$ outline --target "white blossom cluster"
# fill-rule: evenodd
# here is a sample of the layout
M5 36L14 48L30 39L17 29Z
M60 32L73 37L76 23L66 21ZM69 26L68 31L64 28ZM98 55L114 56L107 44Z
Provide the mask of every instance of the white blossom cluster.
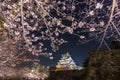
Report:
M33 53L31 54L38 55L45 55L50 56L50 59L53 59L51 52L54 52L58 50L60 45L61 45L67 42L62 38L61 38L65 33L69 33L70 35L74 35L79 37L79 41L82 42L87 42L96 39L100 40L101 42L100 47L102 43L106 41L105 40L110 38L112 37L115 39L119 39L120 35L120 8L120 1L118 0L91 0L90 1L86 0L36 0L2 0L4 1L0 2L2 13L5 19L4 28L8 30L9 34L13 36L15 40L24 39L28 48L28 50ZM47 47L45 47L49 45L51 46ZM49 54L47 53L50 52Z

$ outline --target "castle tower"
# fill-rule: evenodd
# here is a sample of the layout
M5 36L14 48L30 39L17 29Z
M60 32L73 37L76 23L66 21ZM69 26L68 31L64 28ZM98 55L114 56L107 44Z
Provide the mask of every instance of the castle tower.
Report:
M56 67L58 69L62 69L67 70L76 69L76 67L77 67L75 63L69 54L70 53L65 53L67 54L63 54L61 58L57 64Z

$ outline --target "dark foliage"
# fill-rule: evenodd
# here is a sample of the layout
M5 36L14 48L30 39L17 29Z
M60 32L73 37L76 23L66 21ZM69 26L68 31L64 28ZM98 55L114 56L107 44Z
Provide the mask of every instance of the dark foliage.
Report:
M84 73L85 73L84 70L65 70L63 71L50 71L50 75L48 79L46 80L85 80L84 77L85 76Z
M112 41L111 46L112 49L120 49L120 41Z
M120 61L120 50L114 50L110 51L105 51L95 52L91 53L90 57L85 64L87 64L86 69L87 73L86 71L86 80L90 79L91 80L116 80L120 79L120 75L119 77L120 71L120 63L119 65Z

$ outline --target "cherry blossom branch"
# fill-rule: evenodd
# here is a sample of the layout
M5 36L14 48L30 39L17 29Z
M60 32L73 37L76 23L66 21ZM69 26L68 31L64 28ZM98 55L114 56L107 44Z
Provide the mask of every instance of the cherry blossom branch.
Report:
M23 0L21 0L20 3L22 4L20 6L21 10L20 8L21 17L21 21L23 32L23 34L22 34L25 41L26 43L27 40L25 36L25 32L24 23L24 19L23 6Z
M110 47L108 45L104 39L104 43L109 51L111 51Z
M15 41L19 40L24 39L25 44L28 49L28 51L34 55L40 56L42 54L49 54L48 50L48 46L46 46L46 42L47 42L51 45L49 45L50 52L53 52L59 49L59 46L65 43L64 36L67 32L70 36L71 35L79 37L79 42L81 43L85 42L86 43L93 40L101 41L98 47L98 51L101 48L102 44L105 44L109 51L109 47L105 41L111 37L115 37L116 38L120 35L114 36L117 34L115 33L120 34L119 29L119 20L118 22L119 14L119 8L117 4L117 0L109 1L106 4L106 0L102 0L98 1L96 0L92 1L84 0L81 2L78 0L63 0L65 1L57 0L51 0L53 1L45 0L18 0L18 2L16 3L12 1L5 1L1 4L7 6L8 9L4 12L5 20L5 26L4 26L9 32L12 37L15 38Z
M113 22L112 20L111 23L115 29L119 36L120 36L120 32L119 31Z
M104 41L104 39L106 35L106 33L111 21L112 21L113 17L114 10L116 5L116 0L113 0L111 12L109 20L107 26L106 24L106 28L105 28L103 36L99 46L97 50L99 51Z

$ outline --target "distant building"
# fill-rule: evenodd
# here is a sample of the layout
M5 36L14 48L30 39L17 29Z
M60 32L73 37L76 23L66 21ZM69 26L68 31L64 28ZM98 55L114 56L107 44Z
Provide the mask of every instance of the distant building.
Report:
M63 54L61 58L57 64L56 66L56 70L70 70L78 68L77 67L75 63L69 54L70 53L65 53L67 54Z
M77 70L81 70L85 68L84 67L78 66L76 68Z

